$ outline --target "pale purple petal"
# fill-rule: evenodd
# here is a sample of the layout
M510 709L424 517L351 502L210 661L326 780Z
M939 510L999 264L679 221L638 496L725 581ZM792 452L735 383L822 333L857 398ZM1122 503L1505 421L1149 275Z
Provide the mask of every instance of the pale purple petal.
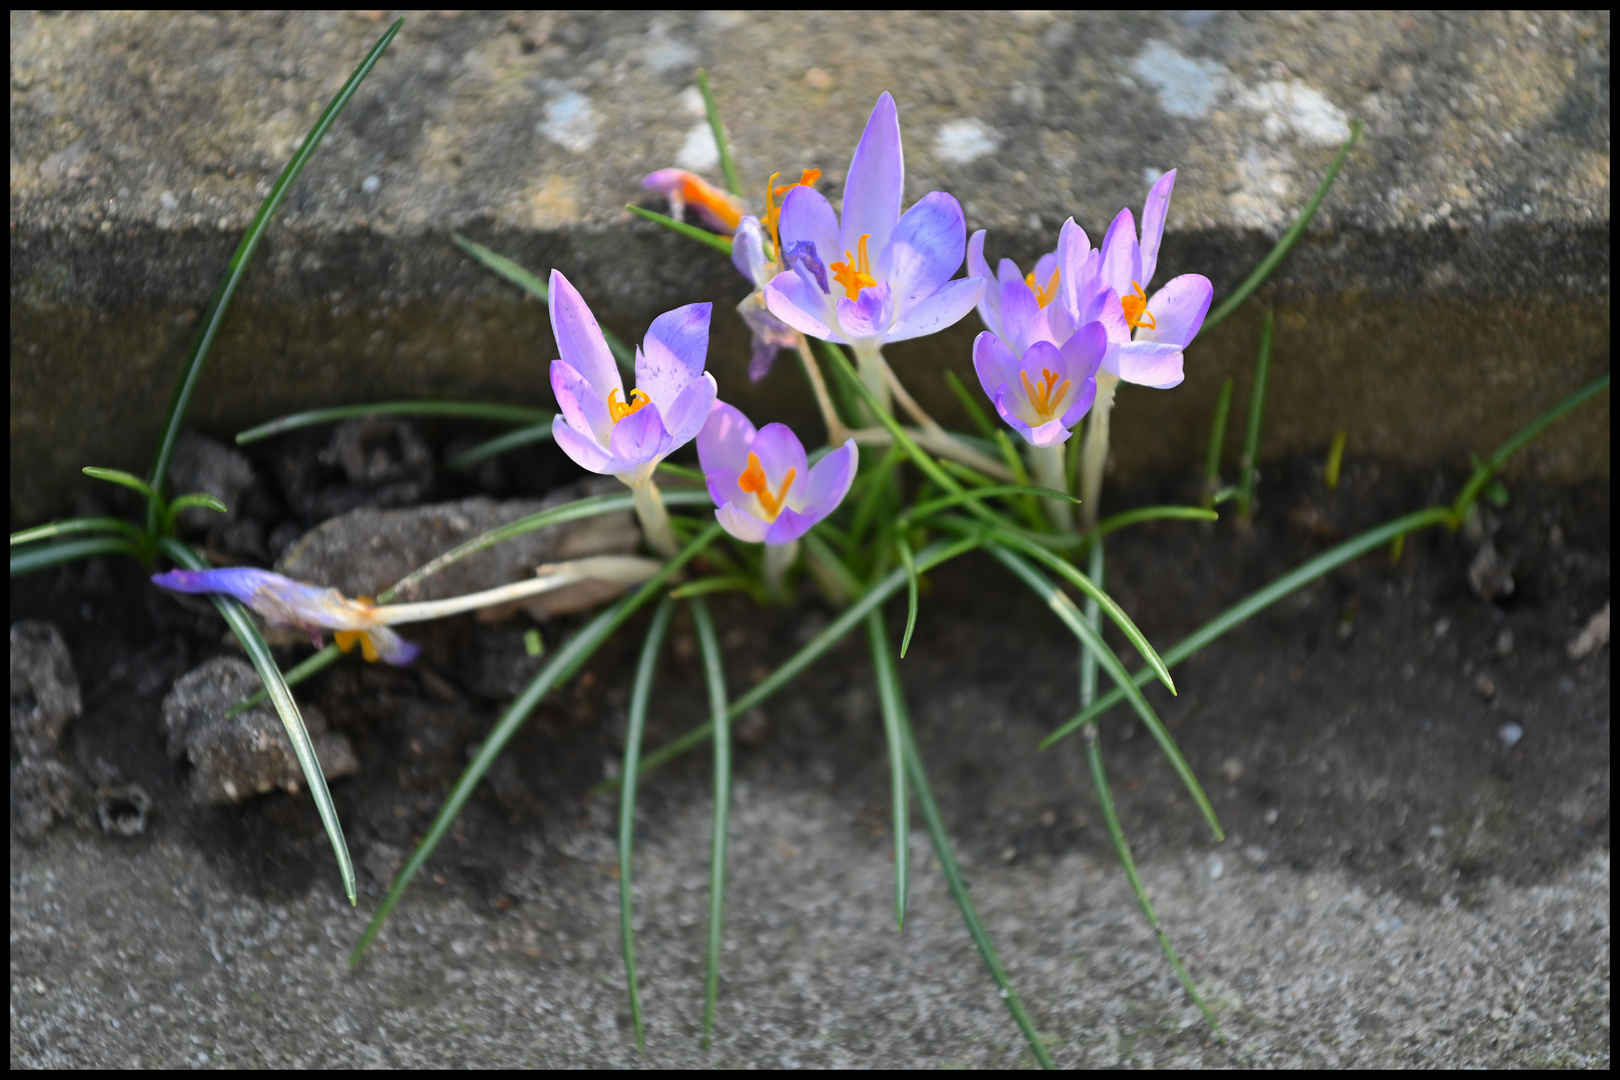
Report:
M1071 432L1062 420L1054 419L1029 429L1027 433L1021 432L1030 444L1042 448L1060 444L1068 439Z
M554 360L550 370L550 379L556 401L569 426L584 435L605 443L611 432L612 422L608 408L593 386L577 371L563 360Z
M386 626L378 626L365 631L380 658L383 662L393 666L404 666L409 664L420 654L420 647L407 641Z
M550 318L560 357L584 377L594 388L601 399L606 400L613 389L624 391L619 372L597 321L581 296L559 271L553 270L550 278L549 293Z
M766 234L763 227L757 217L746 215L740 221L733 238L732 260L738 271L758 289L762 289L777 269L765 253Z
M552 429L554 441L576 464L590 472L602 474L613 474L612 457L604 447L593 438L574 429L560 414L553 419Z
M1106 355L1109 343L1105 327L1100 323L1094 322L1082 327L1066 340L1060 349L1066 376L1077 381L1095 377Z
M706 475L722 471L731 473L733 479L747 468L747 454L756 434L756 429L743 413L733 406L717 400L712 405L705 423L696 437L700 468Z
M809 518L812 524L823 519L835 509L847 494L855 475L858 463L858 452L854 440L850 439L841 447L832 451L810 469L805 483L796 485L789 491L787 501L790 509Z
M1170 200L1176 177L1176 170L1172 169L1161 177L1151 188L1144 206L1140 244L1141 274L1140 282L1145 290L1154 275Z
M1101 247L1100 285L1114 290L1122 297L1133 293L1133 283L1141 283L1141 255L1135 231L1134 219L1129 209L1122 209L1111 225Z
M728 502L716 509L716 518L726 532L736 538L745 542L756 543L764 542L770 529L770 524L741 509L734 503Z
M973 349L973 364L986 396L994 402L1002 388L1017 383L1018 359L998 336L989 330L976 336Z
M783 265L798 274L808 285L812 285L823 294L830 294L829 276L827 267L817 253L815 245L809 241L802 240L789 244Z
M1003 384L993 397L994 405L999 416L1021 436L1027 440L1032 440L1033 432L1032 426L1017 413L1020 408L1027 409L1027 398L1022 388Z
M1044 324L1040 316L1041 310L1034 294L1022 279L1014 279L1003 282L1001 307L1003 324L1003 335L1014 351L1020 354L1026 350Z
M785 272L777 275L765 288L765 298L768 310L786 325L810 336L825 340L843 341L842 335L835 332L827 323L831 305L826 294L794 272Z
M1174 387L1183 381L1183 354L1181 346L1170 343L1148 342L1132 342L1118 347L1117 358L1118 374L1122 381L1163 389Z
M882 338L892 325L894 311L891 291L887 281L880 281L878 285L863 289L854 300L844 297L838 298L836 307L839 326L843 334L852 341L867 339Z
M618 464L643 465L669 452L668 437L656 405L647 405L621 419L616 423L608 445L609 452Z
M972 277L987 282L986 287L977 305L981 319L988 330L999 334L1001 330L1000 307L1000 288L983 255L983 248L986 235L985 230L978 230L970 237L967 252L968 273Z
M749 368L750 379L757 382L767 374L779 349L795 344L793 332L765 309L761 293L754 292L746 295L736 308L737 312L751 331L751 358Z
M1081 315L1082 324L1098 321L1102 323L1110 342L1122 344L1131 340L1131 328L1125 318L1121 301L1118 294L1112 288L1103 290L1094 296L1093 301Z
M1096 288L1091 280L1096 269L1092 262L1092 251L1087 234L1070 217L1061 227L1056 253L1057 264L1060 272L1059 289L1059 300L1069 312L1077 317L1082 297Z
M636 360L636 387L647 393L662 412L667 413L676 398L694 380L702 376L707 352L712 303L698 303L684 306L659 315L650 326Z
M1175 277L1149 299L1147 310L1153 317L1156 325L1150 329L1145 328L1138 331L1138 340L1175 344L1183 348L1191 343L1201 327L1212 300L1212 285L1206 277L1198 274L1188 274Z
M915 305L933 294L954 275L964 260L965 223L961 206L954 197L942 192L932 192L915 204L900 218L890 242L887 275L894 292L896 313L901 319Z
M953 325L971 312L989 286L982 279L964 278L949 282L931 296L920 301L892 324L885 336L885 341L893 342L929 335Z
M779 234L784 252L799 242L809 242L814 245L822 263L827 265L844 259L844 248L840 241L838 218L827 198L812 187L799 184L788 191L781 206L779 222Z
M800 538L819 520L811 515L798 513L790 509L784 509L771 524L764 538L766 545L779 545L789 543Z
M1050 253L1040 257L1034 267L1033 275L1038 289L1045 290L1053 274L1057 271L1059 265L1055 254Z
M845 250L855 253L861 235L870 235L869 249L874 255L883 251L900 216L904 172L902 148L896 106L888 92L884 92L877 101L851 161L844 192L840 245Z
M1066 429L1073 429L1089 411L1095 402L1098 387L1094 377L1089 377L1079 383L1080 389L1059 419L1061 426Z
M667 410L660 410L662 423L668 435L670 443L663 453L670 453L692 440L704 426L716 397L717 385L712 375L706 372L698 378L690 382L671 404Z
M764 472L767 483L773 493L778 491L790 468L795 472L794 487L804 482L808 469L806 456L802 443L786 424L770 423L759 429L750 448L757 457Z

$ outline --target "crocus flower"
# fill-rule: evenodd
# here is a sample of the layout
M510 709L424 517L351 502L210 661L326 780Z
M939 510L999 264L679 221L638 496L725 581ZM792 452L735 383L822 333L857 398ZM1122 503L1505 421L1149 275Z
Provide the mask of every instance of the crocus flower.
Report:
M998 334L985 330L975 340L973 357L976 373L1001 418L1034 447L1052 447L1064 442L1091 407L1097 395L1096 375L1110 346L1103 324L1093 321L1067 337L1061 345L1041 337L1031 337L1039 322L1035 298L1018 295L1017 290L1030 293L1022 281L1014 280L1005 287L1003 305L1004 325L1012 331L1013 348Z
M716 400L696 441L700 464L717 509L716 518L728 533L740 540L773 546L793 543L834 510L848 492L856 471L858 452L853 438L809 469L803 444L786 425L774 422L758 430L737 408Z
M783 267L764 290L769 311L786 324L810 336L855 346L857 351L878 349L882 344L930 334L954 324L971 310L985 287L975 278L951 280L963 260L966 224L958 200L943 192L931 192L902 215L903 157L894 99L886 92L879 98L854 154L847 176L841 221L826 198L810 186L794 186L781 206L778 255Z
M764 227L758 218L748 215L741 218L733 239L732 262L755 288L738 304L737 311L752 333L752 351L748 370L751 381L759 381L768 373L778 351L796 344L793 330L771 314L765 305L763 291L780 268L774 257L774 252L767 253Z
M691 172L675 168L666 168L654 172L645 177L642 183L644 188L664 195L670 203L670 217L681 221L686 205L691 205L705 225L728 236L736 229L745 209L741 200Z
M636 386L626 394L621 375L598 324L582 297L559 271L553 270L550 280L549 313L561 358L551 363L550 380L561 411L552 423L556 443L582 468L599 474L614 475L633 488L650 481L653 469L664 457L696 436L705 421L718 390L714 378L705 370L711 303L692 304L662 314L653 321L635 358Z
M382 661L399 667L411 663L420 650L381 623L381 609L364 599L347 599L336 589L302 583L269 571L253 568L226 568L197 571L178 569L154 576L151 581L163 588L182 593L221 593L232 596L263 617L270 626L294 628L308 633L319 648L322 630L333 630L336 644L346 653L358 645L367 661Z

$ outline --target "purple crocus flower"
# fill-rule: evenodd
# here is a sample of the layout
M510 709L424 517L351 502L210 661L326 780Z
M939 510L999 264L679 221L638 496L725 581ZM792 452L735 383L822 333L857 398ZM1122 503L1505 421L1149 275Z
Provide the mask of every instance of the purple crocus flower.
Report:
M1103 324L1093 321L1067 337L1061 345L1043 337L1031 336L1039 330L1039 312L1032 297L1026 301L1015 293L1014 287L1028 291L1021 280L1007 285L1003 302L1004 324L1011 332L1014 348L994 332L983 331L975 341L973 357L976 374L1000 416L1034 447L1052 447L1064 442L1091 407L1097 395L1096 375L1110 346Z
M737 408L716 400L696 441L700 463L717 510L716 518L728 533L740 540L773 546L793 543L836 508L848 492L856 472L858 453L853 438L809 469L803 444L786 425L774 422L758 430Z
M959 202L944 192L931 192L901 215L904 170L897 111L887 91L878 99L847 173L841 221L826 198L808 185L789 190L780 210L781 270L764 290L769 311L787 325L811 336L874 351L884 343L928 335L952 325L973 308L985 286L975 278L950 280L964 260L965 222Z
M367 660L401 666L411 663L420 650L380 622L380 608L366 600L345 598L338 590L298 582L278 574L255 568L227 568L196 571L179 569L153 576L152 581L162 588L184 593L221 593L232 596L263 617L270 626L291 627L308 633L317 647L321 646L321 630L333 630L336 644L346 653L358 644Z
M755 289L738 304L737 311L752 333L752 349L748 372L751 380L757 382L768 373L779 350L796 345L794 331L769 312L764 301L764 290L781 268L768 250L765 228L757 217L746 215L740 219L733 239L732 262Z
M654 468L664 457L696 436L718 392L714 378L704 370L712 304L692 304L662 314L653 321L635 358L636 386L626 396L623 381L598 324L582 297L559 271L553 270L550 280L550 317L561 358L551 363L550 380L561 411L552 423L555 441L582 469L601 474L614 475L633 488L650 480Z

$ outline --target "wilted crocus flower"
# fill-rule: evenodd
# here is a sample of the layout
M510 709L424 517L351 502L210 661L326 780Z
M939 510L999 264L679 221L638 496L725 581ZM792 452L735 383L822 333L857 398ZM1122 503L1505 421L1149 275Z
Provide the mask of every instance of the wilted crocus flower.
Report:
M717 509L716 518L728 533L740 540L774 546L791 544L835 509L848 492L856 471L858 451L852 438L809 469L803 444L785 424L773 423L757 430L737 408L716 400L696 441L700 464Z
M790 326L810 336L854 346L867 383L886 401L880 345L929 334L952 325L974 307L985 285L976 278L951 280L963 261L966 225L958 200L944 192L931 192L902 215L903 159L896 107L887 91L878 99L848 170L841 221L826 198L810 186L797 186L787 193L781 208L779 257L783 268L764 291L769 311Z
M740 221L733 239L732 262L755 288L738 304L737 311L752 333L752 350L748 371L751 380L758 381L768 373L778 351L796 344L793 330L770 313L764 302L763 290L780 269L779 265L767 250L764 227L757 217L746 215Z
M670 217L680 220L687 205L691 206L707 226L728 235L736 229L745 210L741 200L691 172L674 167L654 171L643 179L643 187L666 196L670 205Z
M552 422L555 441L579 465L589 471L619 477L635 494L637 511L650 544L664 555L675 551L666 511L651 477L661 459L698 435L718 391L713 376L704 370L712 304L690 304L656 317L635 357L636 386L626 395L620 373L598 324L582 297L559 272L552 270L549 303L553 329L561 357L550 365L551 384L561 412Z
M309 634L317 647L321 646L321 631L330 629L339 648L348 653L358 644L368 662L382 661L395 666L408 665L418 654L419 648L401 638L381 622L383 609L365 600L346 598L336 589L302 583L269 571L253 568L228 568L197 571L179 569L153 576L152 581L162 588L185 593L221 593L232 596L263 617L270 626L295 628Z

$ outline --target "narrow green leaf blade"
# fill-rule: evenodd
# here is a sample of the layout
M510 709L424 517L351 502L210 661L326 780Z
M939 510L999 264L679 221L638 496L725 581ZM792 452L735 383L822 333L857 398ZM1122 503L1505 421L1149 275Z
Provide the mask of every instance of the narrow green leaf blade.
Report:
M1101 537L1129 526L1155 520L1184 520L1217 521L1220 515L1211 509L1187 506L1167 505L1140 508L1114 515L1098 523L1097 534Z
M735 164L733 160L718 108L711 92L707 70L699 69L697 73L698 84L722 167L730 192L740 198L744 194Z
M892 825L894 837L895 887L895 915L898 928L903 930L909 895L909 794L906 777L905 706L897 672L888 651L888 641L880 608L875 608L865 616L891 766Z
M526 425L549 424L554 413L549 410L495 403L448 400L406 400L368 403L304 411L261 424L235 435L235 443L243 445L294 430L369 416L412 416L457 418Z
M122 519L108 516L66 519L11 533L10 544L14 547L84 532L117 532L135 539L143 538L144 534L134 525Z
M552 422L547 421L503 435L479 444L449 458L445 462L445 467L454 470L464 469L487 459L526 445L549 440L554 436Z
M732 250L732 242L729 238L723 237L648 209L631 204L626 204L626 209L644 218L723 253L729 256Z
M10 556L10 575L14 577L74 561L110 554L130 555L139 558L141 553L134 543L119 537L97 537L27 548Z
M707 939L703 1044L708 1049L715 1014L722 947L731 789L731 741L728 723L727 693L719 645L707 606L701 598L692 598L690 603L702 655L710 704L714 761L714 799L711 847L710 901Z
M85 475L119 485L135 491L150 499L157 498L156 493L150 484L131 474L122 470L100 467L88 466L81 469Z
M905 658L915 627L918 613L918 576L911 548L903 532L896 535L896 546L903 569L907 576L908 600L908 612L906 625L900 650L900 658Z

